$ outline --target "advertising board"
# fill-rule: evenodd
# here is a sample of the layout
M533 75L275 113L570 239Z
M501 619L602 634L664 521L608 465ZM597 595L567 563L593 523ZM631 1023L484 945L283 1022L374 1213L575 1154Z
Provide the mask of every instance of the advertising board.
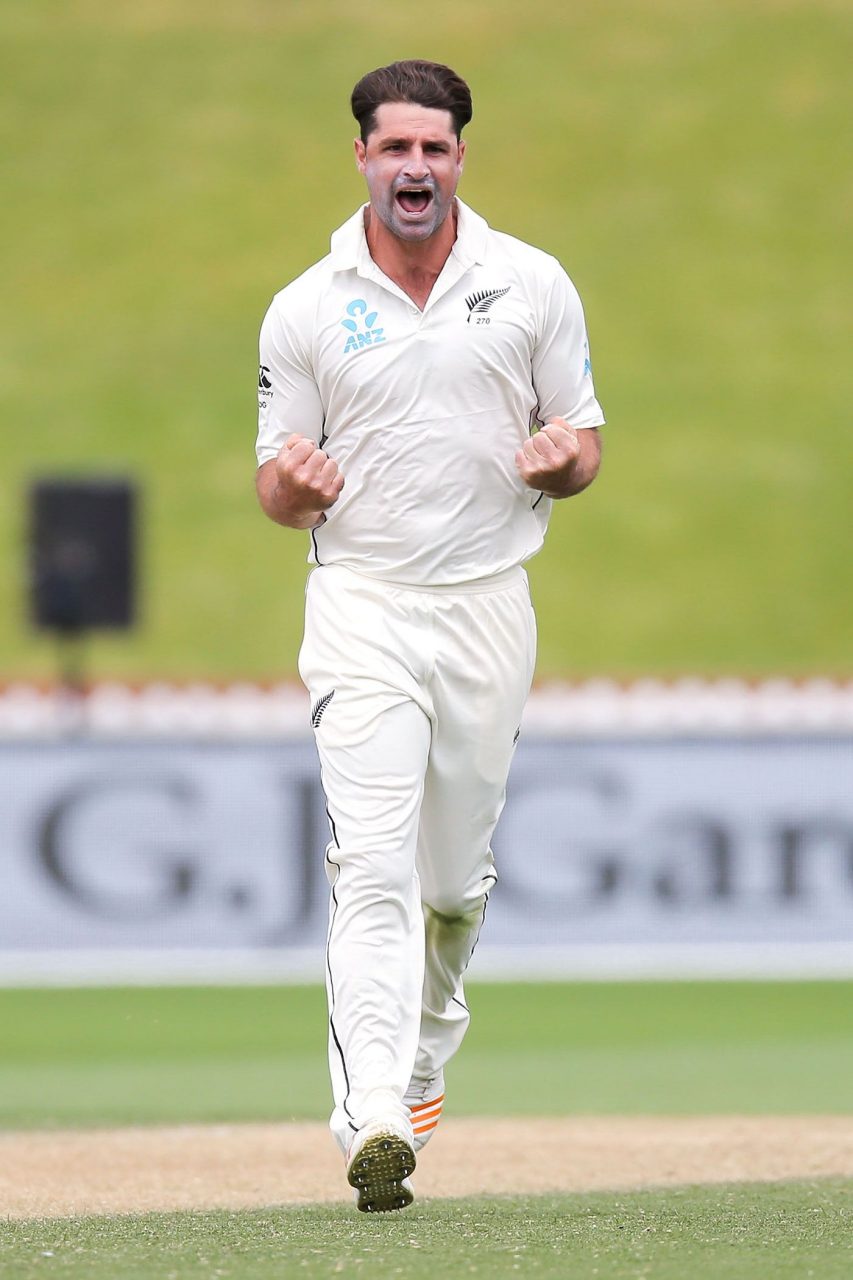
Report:
M834 956L853 971L853 737L637 737L619 739L523 738L517 751L505 810L493 842L498 874L475 963L482 971L619 973L653 959L656 972L726 971L761 955L761 969L790 966L793 957ZM73 969L75 956L101 955L106 969L128 954L148 956L153 973L157 956L215 956L227 972L229 956L252 956L278 974L321 968L328 895L321 857L329 834L312 741L81 741L0 743L0 957L13 972L15 956L55 957L55 969Z

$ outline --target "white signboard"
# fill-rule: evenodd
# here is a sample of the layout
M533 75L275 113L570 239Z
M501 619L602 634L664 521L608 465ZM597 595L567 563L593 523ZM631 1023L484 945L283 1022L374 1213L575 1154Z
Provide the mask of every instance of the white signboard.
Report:
M619 740L522 739L516 756L507 805L493 844L499 873L475 963L488 972L490 957L509 956L517 973L539 956L538 970L560 972L567 956L581 956L583 972L612 972L654 954L659 969L677 971L686 950L700 948L710 970L750 947L781 955L803 947L836 949L853 966L853 738L658 738ZM315 953L319 977L328 898L322 856L329 832L311 741L113 743L81 742L0 744L0 960L37 952L55 954L58 967L82 952L104 954L104 968L128 951L272 955L287 968L287 957Z

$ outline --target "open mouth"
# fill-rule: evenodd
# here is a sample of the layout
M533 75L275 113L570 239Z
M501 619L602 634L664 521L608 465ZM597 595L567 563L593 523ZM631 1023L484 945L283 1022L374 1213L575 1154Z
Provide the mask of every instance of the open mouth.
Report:
M425 212L431 203L433 198L432 191L425 187L412 186L398 190L395 196L396 201L401 210L408 214L419 214Z

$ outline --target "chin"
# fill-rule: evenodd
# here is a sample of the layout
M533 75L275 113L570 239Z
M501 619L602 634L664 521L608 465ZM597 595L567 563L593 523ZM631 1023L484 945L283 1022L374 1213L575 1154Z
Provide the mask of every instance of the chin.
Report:
M413 226L408 224L398 225L395 229L395 233L397 237L403 240L414 241L422 241L431 237L438 229L437 224L432 224L420 226Z
M393 230L400 239L415 241L422 241L430 238L439 230L444 220L433 211L433 215L425 222L418 224L411 224L397 219L393 220Z

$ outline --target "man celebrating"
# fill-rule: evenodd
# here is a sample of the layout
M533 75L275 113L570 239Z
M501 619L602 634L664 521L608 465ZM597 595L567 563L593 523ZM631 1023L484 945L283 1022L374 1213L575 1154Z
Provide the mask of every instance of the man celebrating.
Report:
M443 1068L461 1043L469 1021L462 983L496 874L489 842L504 803L507 776L534 667L535 625L523 563L541 547L553 500L579 493L596 477L603 415L594 395L581 301L557 260L493 229L455 196L466 152L460 132L473 116L469 86L445 65L407 60L370 72L354 88L351 107L361 129L354 152L370 201L331 237L331 253L275 296L261 330L257 490L263 511L278 524L310 531L312 547L300 672L309 692L332 837L325 856L331 896L327 957L330 1067L335 1104L331 1122L361 1211L399 1210L411 1202L415 1155L437 1125L444 1095Z

